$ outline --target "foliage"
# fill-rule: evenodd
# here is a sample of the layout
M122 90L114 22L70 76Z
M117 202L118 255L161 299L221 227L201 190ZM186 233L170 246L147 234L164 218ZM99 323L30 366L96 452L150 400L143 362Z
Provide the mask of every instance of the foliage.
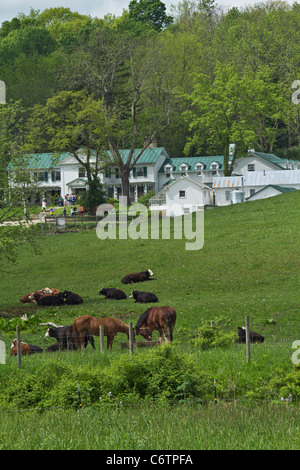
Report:
M103 203L106 202L107 196L105 189L98 179L97 178L90 181L87 191L82 194L80 202L84 207L91 208L94 212L98 206Z
M169 26L173 21L172 17L166 14L166 8L164 3L159 0L131 0L129 4L129 18L137 22L147 23L151 25L151 27L158 31L162 30Z
M22 330L29 329L33 329L40 324L41 320L39 316L40 315L30 315L26 320L21 318L22 317L6 318L0 317L0 330L7 332L9 332L16 331L16 327L19 326L21 331Z
M237 341L237 336L236 332L225 333L222 329L226 323L226 319L217 319L212 327L208 322L203 322L203 325L197 328L194 332L194 336L191 341L193 345L201 350L205 350L218 347L228 347L232 344Z

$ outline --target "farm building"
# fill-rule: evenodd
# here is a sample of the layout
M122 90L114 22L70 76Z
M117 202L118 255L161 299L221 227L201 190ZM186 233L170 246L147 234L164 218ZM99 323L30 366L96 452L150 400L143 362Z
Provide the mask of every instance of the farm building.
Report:
M204 209L205 206L209 206L214 204L212 188L196 181L186 176L181 176L180 178L171 182L167 185L154 197L149 200L149 209L153 211L155 210L164 212L166 216L177 216L187 214L195 211Z

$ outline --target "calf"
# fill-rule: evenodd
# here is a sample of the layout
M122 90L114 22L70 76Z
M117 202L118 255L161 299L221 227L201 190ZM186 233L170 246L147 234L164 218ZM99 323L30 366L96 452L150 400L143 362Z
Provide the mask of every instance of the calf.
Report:
M32 354L32 352L30 346L26 343L21 341L20 347L21 351L21 355L25 355ZM18 354L17 349L17 341L15 338L12 342L10 353L11 356L15 356Z
M264 342L264 337L261 335L255 332L250 330L250 341L251 343L258 342ZM238 343L246 343L246 328L244 327L238 327Z
M127 297L127 296L122 290L113 288L102 288L99 293L99 295L105 295L106 298L111 299L115 299L117 300L122 299L126 299Z
M66 290L62 293L66 304L71 305L79 304L83 303L83 300L81 296L75 293L68 291L66 291Z
M122 283L127 284L135 283L139 282L143 282L149 280L149 276L153 276L153 272L149 269L147 271L143 272L139 272L126 275L121 281Z
M134 298L136 303L143 303L158 302L158 298L155 294L148 292L144 292L132 291L130 295L129 294L129 298Z
M39 298L38 298L37 302L39 306L59 306L64 304L63 296L62 293L60 293L56 295L46 295Z

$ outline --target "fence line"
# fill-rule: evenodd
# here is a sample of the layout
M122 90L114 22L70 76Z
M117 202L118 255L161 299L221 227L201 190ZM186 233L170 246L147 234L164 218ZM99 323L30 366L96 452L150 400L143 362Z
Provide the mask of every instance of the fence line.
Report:
M159 344L159 341L144 341L139 342L134 339L134 333L133 322L129 321L129 341L121 344L122 349L128 349L129 353L134 354L135 347L151 347ZM250 335L250 320L249 316L245 316L245 327L246 332L245 337L245 344L243 340L242 343L246 345L246 362L250 362L251 358L251 345L252 343ZM17 362L19 369L22 366L21 351L20 326L16 325L17 351ZM68 352L73 349L77 349L74 345L74 338L67 334L61 339L66 339L66 347L61 347ZM99 343L101 352L105 352L104 339L104 329L103 325L99 325ZM296 340L300 339L300 324L298 329L299 337L289 338L280 338L281 341L288 341L292 343ZM274 340L279 336L276 331L277 325L272 325L274 329L272 334L275 346L276 341ZM260 334L264 333L261 329L263 325L259 324L258 327ZM215 328L216 324L214 320L210 324L211 328ZM251 331L257 328L251 324ZM190 338L186 342L191 345L192 343ZM0 340L2 337L2 332L0 329ZM280 332L282 329L280 326L279 328ZM225 325L222 329L227 328ZM239 342L237 336L237 342ZM239 356L240 358L240 351Z

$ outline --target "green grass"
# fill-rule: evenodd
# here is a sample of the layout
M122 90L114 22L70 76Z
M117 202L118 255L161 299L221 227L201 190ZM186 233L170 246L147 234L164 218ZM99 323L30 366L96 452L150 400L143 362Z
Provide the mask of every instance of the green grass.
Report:
M44 235L40 240L40 253L34 254L29 250L21 252L17 264L6 268L2 278L1 301L1 315L38 314L43 321L53 321L58 324L71 324L75 317L83 314L116 316L127 322L136 320L148 307L132 300L110 301L97 294L102 287L117 287L129 294L132 289L152 291L159 297L159 305L172 305L177 311L174 348L191 356L199 371L205 372L211 385L205 396L205 404L213 399L213 378L216 377L219 402L217 407L207 408L177 406L172 407L172 422L177 423L182 432L172 431L166 424L170 418L168 411L148 410L143 406L133 415L143 431L129 430L131 408L119 407L117 412L124 431L120 432L112 408L102 419L105 430L105 419L111 420L112 430L107 436L99 424L93 441L88 431L86 436L68 432L74 412L46 412L40 417L42 437L40 441L24 437L14 445L10 439L1 444L3 448L48 448L185 449L297 448L300 444L297 440L299 409L297 401L288 409L280 403L281 394L300 396L298 378L285 380L286 375L294 372L295 368L291 361L293 341L300 339L299 301L299 263L300 193L296 192L264 200L205 211L205 243L200 251L185 251L185 240L99 240L93 230L77 233ZM246 364L245 345L234 344L228 348L219 348L201 351L192 346L190 339L204 321L219 321L225 332L237 332L237 326L245 325L245 315L249 315L251 328L263 334L266 338L265 343L251 347L251 362ZM46 363L59 363L76 368L90 368L95 371L110 367L124 357L129 357L128 351L121 350L119 342L128 340L125 336L117 335L113 351L101 355L96 337L97 352L88 349L82 354L64 352L50 357L46 354L23 358L21 374L32 374ZM29 292L47 286L79 293L85 301L82 305L43 309L31 304L21 305L18 298ZM129 287L122 284L121 279L126 273L148 269L153 270L155 281ZM22 331L22 340L46 348L50 341L44 338L46 327ZM89 422L97 421L102 410L93 410L88 408L75 415L73 430L80 419L89 430ZM11 414L5 414L5 422L13 424L21 417L29 433L34 424L34 413ZM0 368L0 377L4 380L16 373L16 358L7 357L7 365ZM46 435L47 417L57 424L57 432ZM3 338L9 348L15 332L3 332ZM269 426L272 413L278 413L275 426ZM140 350L134 355L147 357L150 351ZM260 421L255 420L259 400ZM270 411L268 406L275 406L275 411ZM155 430L164 429L160 436ZM226 424L230 418L230 429Z

